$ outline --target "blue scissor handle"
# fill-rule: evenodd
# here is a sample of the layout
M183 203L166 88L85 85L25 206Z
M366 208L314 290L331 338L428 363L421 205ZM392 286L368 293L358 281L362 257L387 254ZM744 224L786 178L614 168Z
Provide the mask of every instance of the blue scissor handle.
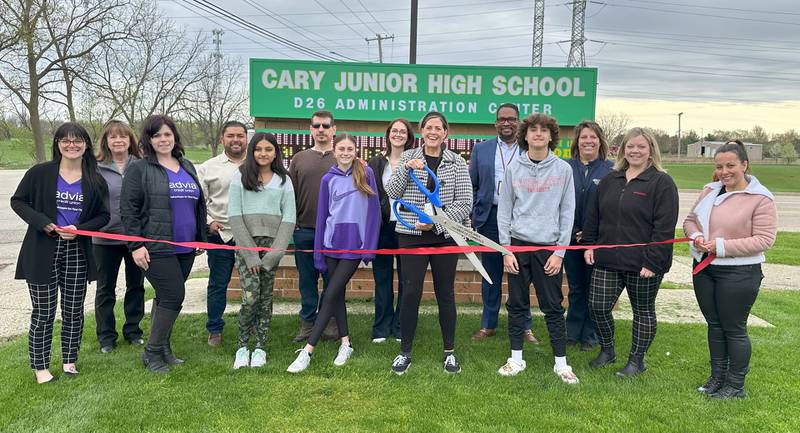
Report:
M434 185L433 191L428 190L426 185L423 185L421 181L415 176L413 169L409 169L409 175L412 180L417 186L420 191L427 196L428 200L437 208L443 208L440 196L439 197L440 182L435 173L426 165L422 167L427 171L429 176L433 179Z
M416 206L402 199L394 199L393 210L398 222L407 228L411 230L416 230L416 227L410 224L402 218L399 212L399 206L402 205L407 209L417 215L420 223L425 224L433 224L433 220L422 210Z

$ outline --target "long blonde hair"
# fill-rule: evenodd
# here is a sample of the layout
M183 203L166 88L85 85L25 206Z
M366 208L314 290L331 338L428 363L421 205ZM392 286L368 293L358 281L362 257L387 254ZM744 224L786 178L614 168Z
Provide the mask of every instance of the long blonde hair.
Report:
M625 146L633 139L639 136L643 136L648 143L649 151L648 167L651 166L655 167L659 172L666 172L662 165L660 151L656 138L649 129L638 127L634 127L627 132L622 141L622 146L617 155L614 169L618 171L625 171L629 168L629 164L625 157Z
M368 195L374 195L377 194L373 191L368 182L365 168L362 160L357 155L352 164L352 174L354 185L358 190ZM358 145L355 137L350 134L345 132L346 133L337 134L333 142L334 147L341 142L347 140L353 143L358 150Z

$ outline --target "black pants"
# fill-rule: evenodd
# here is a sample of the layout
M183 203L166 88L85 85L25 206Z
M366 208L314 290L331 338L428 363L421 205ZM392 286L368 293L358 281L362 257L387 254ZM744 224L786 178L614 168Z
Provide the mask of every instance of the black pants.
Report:
M124 307L125 323L122 329L123 337L128 341L143 337L143 333L139 325L144 313L144 277L141 269L135 263L126 245L103 245L95 244L93 250L98 271L97 284L95 299L96 333L100 346L116 345L117 335L114 308L116 301L116 286L120 265L124 259L125 265L126 287L124 299Z
M627 290L633 313L631 356L644 356L655 337L657 328L655 300L664 274L657 274L651 278L640 277L639 272L621 271L595 266L593 271L589 297L590 314L596 325L600 343L603 348L613 348L615 327L612 310L623 289Z
M401 352L410 353L412 348L416 330L425 276L428 265L430 264L435 294L438 306L440 328L442 333L443 345L444 350L452 350L454 346L456 322L456 312L454 288L455 275L458 258L458 254L424 255L415 255L405 254L400 256L402 269L403 289L400 312L401 344ZM420 236L398 234L398 240L400 248L454 246L453 241L429 231Z
M322 303L314 323L308 342L311 346L316 346L325 328L331 317L335 318L340 338L349 335L345 298L345 291L348 283L358 267L361 260L337 259L325 256L327 269L328 283Z
M180 311L185 295L185 282L191 271L195 256L194 252L189 253L169 255L159 255L151 254L148 270L144 271L145 275L154 288L155 292L155 296L154 303L160 307L172 311Z
M694 289L701 310L708 324L708 344L713 374L725 378L727 383L737 388L742 388L748 371L751 354L751 345L747 332L747 321L751 308L757 297L763 276L760 263L755 265L727 266L710 265L693 277Z
M402 271L399 256L395 255L376 255L372 263L373 275L375 283L375 316L372 331L372 338L387 338L391 337L400 338L400 327L399 323L400 307L400 301L403 291ZM378 244L378 249L393 249L398 247L397 234L395 230L396 222L392 221L381 226ZM394 295L394 287L395 260L397 264L398 285L397 294L398 301L395 308Z
M530 285L533 284L540 309L544 315L553 353L557 357L566 356L566 328L561 287L563 276L563 267L555 276L547 276L543 267L553 252L541 250L531 252L515 253L519 269L519 274L508 274L509 293L506 305L509 316L509 336L512 350L523 350L523 334L526 329L527 314L530 310ZM539 245L511 238L511 246L534 246Z

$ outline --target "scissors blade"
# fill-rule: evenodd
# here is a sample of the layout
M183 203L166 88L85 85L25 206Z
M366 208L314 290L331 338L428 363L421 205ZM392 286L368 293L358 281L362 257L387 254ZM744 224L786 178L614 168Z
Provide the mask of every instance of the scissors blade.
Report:
M504 255L508 255L512 254L509 250L485 236L478 233L454 221L443 213L443 211L439 211L437 215L430 216L433 221L442 225L451 235L455 232L462 236L462 237L473 241L481 245L492 249Z
M493 284L492 280L485 269L480 261L477 257L475 253L469 252L471 253L465 253L466 256L475 268L489 284ZM458 234L459 233L449 232L450 236L456 243L458 245L462 247L468 246L466 239Z

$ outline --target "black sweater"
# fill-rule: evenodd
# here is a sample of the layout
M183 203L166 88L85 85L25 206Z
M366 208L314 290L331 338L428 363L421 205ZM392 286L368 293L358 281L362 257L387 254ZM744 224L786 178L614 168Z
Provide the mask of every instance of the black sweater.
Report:
M168 176L165 169L153 158L145 158L131 163L127 170L123 181L120 200L120 214L125 234L159 240L172 240L173 236ZM206 207L202 192L197 204L194 221L183 221L182 224L196 224L196 241L207 241ZM131 252L145 245L150 254L175 254L174 245L152 242L129 242L128 247ZM180 166L200 185L194 166L187 159L179 158Z
M587 207L583 230L584 243L589 245L642 243L668 240L674 238L678 215L678 194L676 185L670 176L657 170L651 166L628 183L624 171L613 171L601 181L591 203ZM594 255L596 265L615 270L638 272L644 267L658 274L669 272L672 262L673 244L655 246L596 249Z
M374 174L378 190L378 194L381 208L382 220L382 224L388 224L390 220L390 213L392 212L390 208L390 201L385 189L383 182L383 172L386 166L389 162L384 154L381 153L374 156L369 160L368 165L372 170Z
M43 230L47 225L55 223L57 214L56 205L56 196L59 171L59 163L54 160L33 166L27 171L10 201L11 207L28 225L17 263L15 279L24 279L31 284L48 284L50 280L57 240L57 236L50 236ZM81 183L81 191L83 195L82 209L76 229L98 231L108 223L110 215L107 203L108 193L106 182L98 175L99 183L93 186L84 176ZM96 267L92 249L91 238L79 235L76 239L87 263L87 281L94 281L96 277Z

